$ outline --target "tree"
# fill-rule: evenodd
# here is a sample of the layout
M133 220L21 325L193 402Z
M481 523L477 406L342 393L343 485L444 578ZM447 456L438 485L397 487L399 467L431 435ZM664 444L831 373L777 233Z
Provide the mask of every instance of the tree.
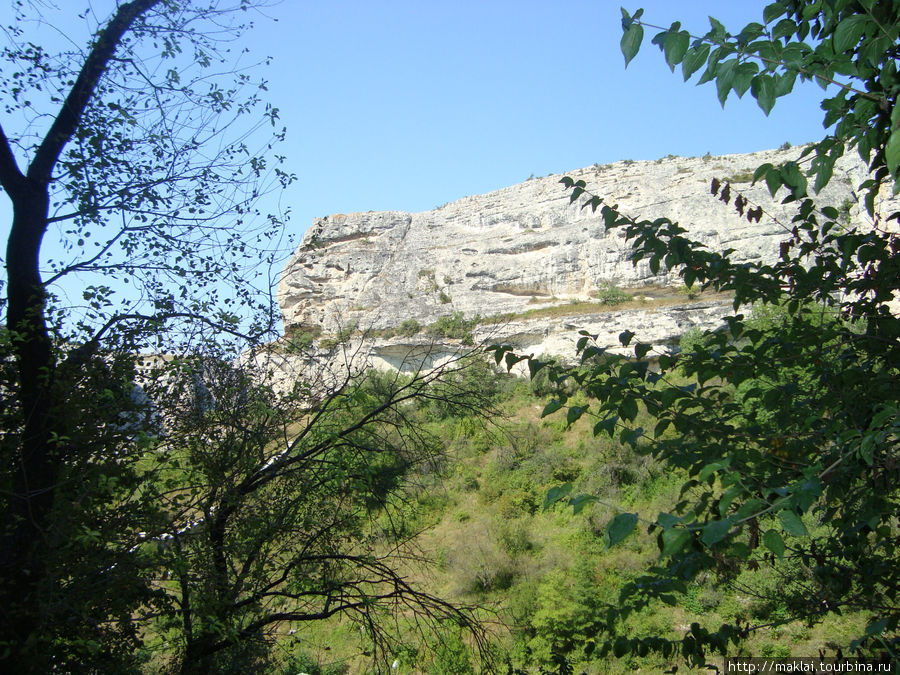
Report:
M277 314L266 283L258 296L250 281L257 266L265 274L280 252L267 249L280 235L280 220L255 206L267 189L284 187L294 179L269 157L284 131L276 127L278 112L259 98L266 85L235 65L228 50L258 2L135 0L116 2L107 21L93 26L91 9L81 17L92 34L86 48L52 54L25 33L31 19L48 20L34 5L19 1L0 73L10 95L0 133L0 184L12 202L14 216L7 247L6 330L0 333L3 521L0 544L0 660L22 670L127 672L162 667L189 672L246 672L268 663L271 639L282 627L342 615L359 622L374 657L384 660L396 643L387 619L430 635L445 623L467 630L481 648L485 640L468 608L457 608L415 586L405 577L418 561L403 525L402 490L412 473L433 460L435 441L421 426L421 404L485 412L485 400L465 384L466 358L408 377L358 374L348 366L326 376L280 372L297 380L288 391L275 391L263 362L285 346L260 345L274 330ZM44 243L58 227L64 254L48 253ZM85 305L67 300L79 290Z
M607 434L642 452L650 452L687 476L681 499L669 513L642 516L659 539L660 561L626 589L597 632L606 653L681 655L699 665L711 651L725 653L750 632L772 626L734 623L715 627L693 624L681 640L619 634L618 625L630 612L654 603L671 603L701 571L713 571L726 583L743 570L769 567L778 578L778 598L787 613L776 624L797 620L814 623L826 615L851 609L868 613L866 629L841 648L898 657L898 482L900 467L900 326L895 303L900 284L898 217L878 209L886 191L900 187L900 76L897 72L900 7L894 2L777 0L765 7L763 19L732 35L714 18L706 35L692 36L676 22L668 30L642 22L642 10L623 13L622 50L627 63L638 53L646 27L659 30L653 38L672 70L680 64L685 81L700 72L699 83L714 82L723 105L733 90L739 97L749 91L766 113L801 79L823 84L826 138L799 151L797 161L758 167L753 178L797 207L774 265L733 262L728 251L711 251L671 219L640 220L603 201L585 182L563 178L573 201L602 212L606 228L623 227L633 247L632 259L677 271L687 286L733 292L736 313L723 330L706 332L689 352L657 355L630 330L620 334L621 345L634 349L634 358L613 357L586 332L577 344L582 364L569 368L528 358L531 373L548 372L552 381L574 383L590 400L587 405L569 405L565 393L549 403L545 415L566 408L569 424L588 414L595 418L594 433ZM870 172L859 188L866 213L847 224L833 205L821 205L811 195L829 182L836 159L854 147ZM734 204L739 217L760 218L764 212L724 181L713 180L710 197ZM623 511L609 522L606 539L611 547L636 530L640 515ZM506 347L496 347L495 357L510 364L523 360ZM655 428L644 429L635 422L642 409L655 417ZM593 494L568 498L576 511L597 498ZM572 485L551 490L548 502L567 498Z
M228 43L246 27L236 20L254 8L250 1L189 3L172 0L134 0L116 3L105 23L93 25L90 7L80 18L92 32L88 45L54 53L30 40L24 30L44 20L41 9L19 0L2 55L6 118L0 126L0 185L12 203L13 219L7 243L6 326L2 341L4 359L3 522L0 543L0 640L3 657L23 666L47 655L48 625L61 635L76 623L82 630L94 617L70 602L60 611L60 584L96 579L98 561L67 549L74 528L82 532L113 504L122 505L122 490L135 489L134 465L121 459L141 448L115 421L129 408L133 353L142 348L175 349L175 325L183 326L181 346L199 341L207 328L221 335L262 334L275 324L269 300L260 305L247 282L246 263L265 264L267 240L279 231L277 217L264 218L252 205L272 183L286 185L293 178L266 159L283 130L276 128L277 110L259 99L265 85L232 65ZM105 589L87 606L101 608L104 600L150 592L147 584L123 593L108 581L119 573L101 575ZM54 293L65 279L67 294L81 286L84 307L58 300ZM48 261L44 242L57 228L65 254ZM241 329L236 306L256 307L259 325ZM268 141L256 135L259 108L274 132ZM71 509L65 518L64 500L79 494L82 522ZM81 542L110 554L111 545L90 535ZM224 299L215 284L238 279ZM118 603L124 627L129 600ZM259 154L250 149L251 142L262 143Z
M445 622L469 633L484 656L486 640L471 608L459 608L417 587L406 576L423 562L411 544L403 495L413 474L440 460L441 444L423 425L425 407L438 403L447 410L482 416L491 406L479 392L466 384L465 374L482 363L472 354L411 376L367 370L354 376L350 369L314 394L296 389L279 393L259 380L259 371L205 358L179 361L174 379L168 367L155 395L166 429L154 439L144 486L166 513L156 530L134 533L126 543L161 580L134 622L178 647L169 649L154 665L180 660L181 672L244 672L261 669L269 660L269 644L278 630L341 615L359 625L373 660L386 666L396 657L404 638L391 631L385 617L428 636ZM181 409L192 396L192 374L202 373L211 405L187 415Z

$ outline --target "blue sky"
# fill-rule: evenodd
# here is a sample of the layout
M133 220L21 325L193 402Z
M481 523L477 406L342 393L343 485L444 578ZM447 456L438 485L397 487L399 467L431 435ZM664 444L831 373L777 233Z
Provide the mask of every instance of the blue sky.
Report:
M620 50L621 18L618 1L570 0L564 3L533 0L331 0L284 0L266 11L242 42L257 60L269 55L274 60L263 74L269 84L268 101L278 107L289 136L278 150L298 179L280 198L280 209L291 209L288 230L298 238L318 215L374 210L423 211L468 195L492 191L527 179L624 159L654 159L670 154L685 156L747 152L816 140L822 136L821 90L814 84L798 84L794 94L780 100L767 118L749 95L720 106L713 87L685 84L679 72L671 73L647 31L643 49L626 71ZM644 0L627 8L645 7L644 21L666 27L677 19L694 35L707 32L711 13L735 33L750 21L760 21L766 0ZM46 9L50 28L29 24L29 39L78 38L82 24L70 26L57 17L72 11L65 3L57 10ZM114 0L93 0L99 21ZM12 217L7 199L0 200L0 223ZM47 240L43 257L58 255L59 242ZM78 284L72 279L63 291L79 298ZM9 5L0 11L4 26L10 13Z
M269 102L278 107L289 134L279 152L299 179L280 200L292 212L289 230L299 236L316 216L372 210L423 211L462 197L502 188L525 179L623 159L653 159L670 154L685 156L747 152L816 140L822 136L821 90L812 83L799 83L793 95L779 100L768 119L748 94L742 101L732 95L723 111L710 84L699 88L670 71L647 31L643 49L626 71L620 49L620 3L606 0L459 0L440 2L433 0L282 0L259 18L244 39L254 58L273 57L273 63L262 73L269 83ZM734 33L751 21L760 21L766 0L643 0L627 8L645 7L644 21L665 27L677 20L695 35L705 33L712 14ZM10 207L0 202L0 216L7 220ZM99 19L109 2L96 2Z
M684 156L746 152L815 140L822 135L821 89L812 84L798 85L796 94L780 100L768 119L749 96L729 99L723 111L710 84L699 88L668 69L648 30L642 51L626 71L619 47L621 32L619 3L604 0L555 2L489 0L345 2L324 3L289 0L269 12L278 22L259 21L248 43L254 52L275 57L268 74L271 102L278 106L289 133L284 152L299 179L282 201L293 209L291 231L305 231L313 217L331 213L393 209L420 212L467 195L490 191L537 176L623 159L654 159L671 153ZM766 1L653 1L628 6L645 8L645 21L667 27L675 19L694 34L707 32L711 13L735 33L750 21L760 21Z

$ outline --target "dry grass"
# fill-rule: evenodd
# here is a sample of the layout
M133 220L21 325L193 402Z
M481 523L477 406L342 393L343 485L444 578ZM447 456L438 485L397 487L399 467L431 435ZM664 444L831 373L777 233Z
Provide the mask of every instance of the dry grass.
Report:
M637 309L650 310L676 305L691 304L719 300L727 300L734 296L730 293L702 292L691 298L676 288L654 286L628 290L634 292L633 299L613 305L597 301L587 300L571 301L555 305L529 309L522 312L494 315L478 319L478 325L501 324L516 320L578 316L587 314L608 313Z

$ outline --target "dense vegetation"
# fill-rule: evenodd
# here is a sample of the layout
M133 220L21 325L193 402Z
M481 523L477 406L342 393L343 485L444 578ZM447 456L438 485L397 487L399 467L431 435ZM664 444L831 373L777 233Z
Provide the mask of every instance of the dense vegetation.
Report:
M753 633L799 620L812 627L849 612L865 612L866 622L842 649L898 659L900 617L897 548L900 339L897 213L883 212L882 199L900 186L900 77L897 67L900 8L895 2L797 2L782 0L766 6L763 19L732 35L714 18L707 34L694 37L676 23L652 37L672 69L680 65L685 81L701 71L699 83L714 82L722 105L733 91L740 97L749 91L766 113L801 80L814 79L824 87L825 138L798 153L797 161L759 166L752 176L797 210L786 223L777 263L735 262L729 250L712 252L671 219L643 220L590 193L585 182L564 178L573 202L601 211L607 228L624 228L635 262L676 270L687 286L733 292L736 314L723 330L706 333L679 355L659 354L657 369L649 366L652 347L626 328L619 338L622 346L633 350L633 358L613 357L586 332L578 343L581 365L562 368L496 348L497 363L527 360L531 373L546 372L551 381L568 384L585 399L573 400L565 391L544 409L546 415L565 409L567 423L590 417L595 432L685 472L678 503L657 514L619 506L604 535L610 547L622 542L644 521L657 538L661 557L624 591L590 637L615 656L679 653L691 663L702 666L710 655L735 649ZM766 565L772 565L779 580L769 596L784 603L784 616L774 622L698 621L677 641L655 631L634 631L626 623L637 611L666 604L684 605L691 583L710 573L729 583ZM858 187L865 210L849 223L835 207L818 205L813 195L831 180L834 162L848 150L856 150L870 174ZM763 211L725 181L713 180L709 192L749 219L761 219ZM645 30L641 12L623 12L622 50L627 64L639 51ZM551 501L566 499L576 512L599 497L591 492L570 496L571 483L552 490ZM752 318L773 310L777 320L761 326Z
M501 414L489 425L478 415L448 411L441 405L420 404L416 413L435 437L442 439L445 460L420 473L402 506L410 530L423 532L419 543L433 566L424 578L428 588L459 604L479 604L495 638L495 657L501 672L508 665L529 672L559 672L561 667L589 673L660 672L681 660L648 651L617 659L611 654L602 655L598 635L610 614L659 560L659 549L649 516L670 511L677 502L688 472L665 465L646 452L636 453L618 440L595 436L586 417L569 427L564 420L540 415L546 405L560 390L542 374L534 382L492 373L482 365L469 373ZM780 591L784 573L772 558L755 569L744 569L727 579L711 569L686 582L678 603L656 603L630 613L618 626L623 634L652 634L679 643L695 622L733 622L766 628L753 631L728 654L776 656L829 653L850 643L866 626L867 612L853 610L812 625L791 618L790 598ZM282 642L286 661L310 673L364 672L368 663L357 643L352 625L339 621L301 631ZM394 655L401 672L458 673L477 672L479 661L463 635L450 629L430 639L443 641L430 655L413 635ZM643 515L636 534L610 549L607 538L608 523L623 508ZM579 513L559 503L548 505L548 492L562 483L571 483L574 492L598 496ZM781 315L758 317L754 326L776 325ZM637 421L650 427L654 420L643 410ZM692 333L682 343L687 350L700 336ZM573 401L587 402L576 394Z

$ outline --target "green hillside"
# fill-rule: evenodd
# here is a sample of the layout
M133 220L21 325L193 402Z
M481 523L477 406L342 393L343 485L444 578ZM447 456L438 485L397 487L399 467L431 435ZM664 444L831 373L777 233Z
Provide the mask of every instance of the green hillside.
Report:
M640 583L645 571L662 562L656 532L648 532L651 520L640 522L637 535L609 549L604 540L608 521L622 509L654 520L657 513L671 511L688 476L606 438L594 436L586 417L568 428L562 414L540 417L555 388L541 378L535 383L487 372L487 366L469 380L491 392L497 414L488 420L476 415L448 415L437 406L422 405L418 412L427 429L442 440L446 458L440 465L421 470L402 499L403 534L419 534L414 543L430 564L412 565L405 572L455 603L479 605L493 643L495 666L533 672L584 672L589 673L658 672L682 662L679 657L600 655L602 644L618 637L660 636L676 642L688 635L695 621L707 626L738 622L750 629L746 638L729 650L728 655L785 656L830 653L863 631L868 614L851 612L812 625L790 620L780 588L785 563L756 552L757 568L734 574L725 558L719 571L703 572L664 602L656 601L615 624L610 635L607 614L627 585ZM355 624L337 621L304 629L280 640L288 663L282 672L335 673L372 672L371 655ZM483 666L467 636L451 626L425 643L409 625L400 627L404 647L396 650L397 673L476 673ZM571 482L575 492L596 495L600 499L576 515L571 507L557 504L544 508L549 489Z

